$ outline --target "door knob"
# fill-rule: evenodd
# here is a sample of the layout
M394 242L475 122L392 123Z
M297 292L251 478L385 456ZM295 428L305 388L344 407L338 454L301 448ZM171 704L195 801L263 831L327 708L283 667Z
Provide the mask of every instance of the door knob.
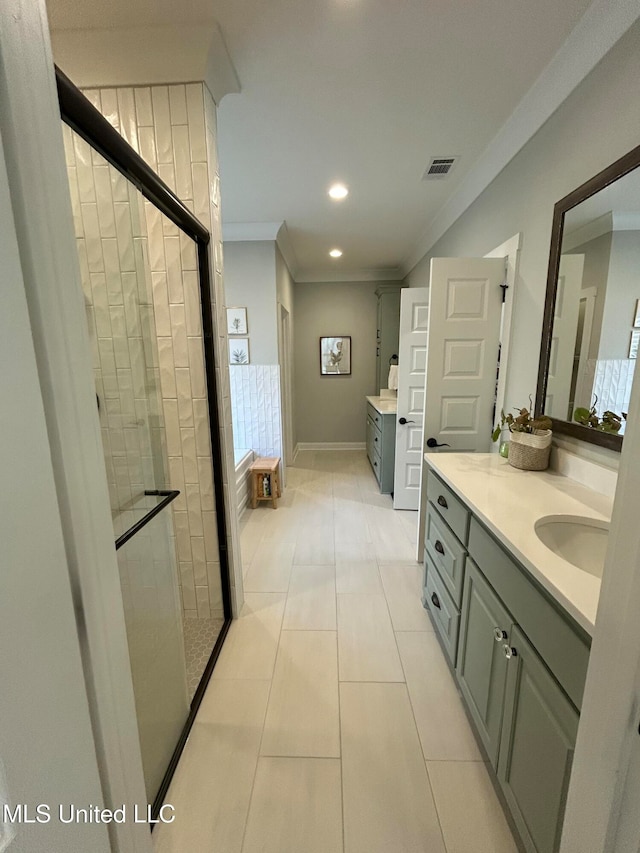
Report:
M407 420L406 418L402 417L398 421L400 425L404 425L408 423L415 423L415 421L411 420Z
M435 438L432 437L427 440L426 444L428 448L433 448L445 446L449 447L450 445L446 443L438 443ZM399 422L402 423L402 418Z

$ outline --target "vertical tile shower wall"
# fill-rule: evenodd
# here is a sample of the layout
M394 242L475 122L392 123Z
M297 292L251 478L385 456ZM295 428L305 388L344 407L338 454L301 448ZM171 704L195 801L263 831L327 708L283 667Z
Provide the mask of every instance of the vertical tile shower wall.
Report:
M250 449L260 456L273 457L282 457L282 433L280 371L279 365L257 365L237 366L231 365L230 370L231 392L235 444L238 449Z
M222 601L204 365L199 286L195 245L149 202L144 202L143 229L147 239L134 240L136 251L147 252L150 271L149 293L155 315L158 359L152 364L160 383L170 486L182 492L173 509L184 616L222 617ZM218 181L215 142L215 104L205 110L206 90L202 84L90 90L84 93L212 233L214 252L214 293L218 307L222 289ZM97 331L98 355L115 345L120 308L109 289L109 281L127 277L129 246L119 246L118 220L127 215L115 184L106 180L89 149L76 146L68 154L72 198L78 238L96 253L84 272L95 303L97 288L107 276L101 326ZM230 431L229 386L221 369L222 357L219 353L218 378L222 392L223 416ZM116 368L110 392L121 395ZM231 513L229 529L233 545L235 520ZM227 509L233 513L233 497L226 493ZM217 341L226 359L226 337ZM122 468L121 479L128 473Z

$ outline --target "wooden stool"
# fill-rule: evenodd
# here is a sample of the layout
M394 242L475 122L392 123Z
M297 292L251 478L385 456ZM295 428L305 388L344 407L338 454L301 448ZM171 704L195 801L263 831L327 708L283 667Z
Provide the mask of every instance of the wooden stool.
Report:
M250 467L251 483L251 508L255 509L258 501L265 500L271 500L273 508L277 508L277 499L281 497L279 478L279 470L280 458L261 457L254 461Z

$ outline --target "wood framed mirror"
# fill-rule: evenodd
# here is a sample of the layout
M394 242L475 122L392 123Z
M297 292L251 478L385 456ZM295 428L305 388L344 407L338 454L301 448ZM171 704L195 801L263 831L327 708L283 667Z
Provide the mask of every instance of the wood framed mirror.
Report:
M555 204L553 220L535 407L536 416L545 412L552 419L554 432L567 435L617 451L621 450L640 333L640 171L640 144Z

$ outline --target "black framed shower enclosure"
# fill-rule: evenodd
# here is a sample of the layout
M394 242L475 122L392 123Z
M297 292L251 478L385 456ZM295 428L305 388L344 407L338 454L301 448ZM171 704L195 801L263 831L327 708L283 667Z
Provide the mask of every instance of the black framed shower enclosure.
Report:
M211 267L209 254L210 232L191 212L61 70L56 67L56 83L62 120L137 188L141 194L164 214L196 244L204 351L204 360L212 459L212 471L223 605L224 622L191 703L188 716L152 806L152 819L157 817L229 628L232 619L228 544L222 470L223 459L216 373L215 337L211 297ZM153 513L160 511L178 492L162 492L165 499Z

